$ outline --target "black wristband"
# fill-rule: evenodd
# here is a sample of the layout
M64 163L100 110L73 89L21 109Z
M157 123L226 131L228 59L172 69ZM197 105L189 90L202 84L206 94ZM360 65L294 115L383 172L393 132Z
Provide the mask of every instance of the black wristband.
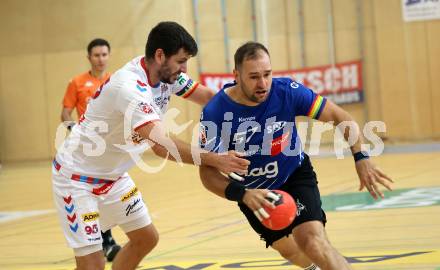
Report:
M231 181L229 185L226 187L225 192L225 197L229 200L233 201L242 202L242 200L246 191L246 188L242 185L234 181Z
M369 155L365 152L359 151L361 152L354 153L353 155L355 163L356 162L360 160L367 159L369 158Z

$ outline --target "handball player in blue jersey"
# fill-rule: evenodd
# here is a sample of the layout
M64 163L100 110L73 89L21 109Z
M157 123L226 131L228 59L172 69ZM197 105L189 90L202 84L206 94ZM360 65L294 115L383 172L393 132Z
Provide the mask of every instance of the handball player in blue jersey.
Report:
M344 121L355 121L348 113L338 106L297 82L289 78L273 78L270 57L268 51L261 43L249 42L240 47L234 55L235 67L234 72L235 82L227 85L203 108L201 119L201 131L200 144L203 149L214 152L226 152L232 150L242 152L251 163L248 172L240 179L236 175L229 178L220 173L215 167L200 166L200 178L207 189L221 197L236 201L252 227L266 242L266 246L270 246L292 263L306 269L338 270L351 269L344 257L330 244L325 232L326 215L322 209L317 179L309 158L302 149L295 125L295 116L305 116L336 125ZM355 161L355 165L360 181L360 189L367 188L373 198L383 197L379 184L391 190L391 179L375 166L369 159L367 154L361 151L362 138L357 125L351 125L344 132L344 136L347 141L351 132L356 134L356 139L351 148ZM297 204L297 215L292 224L283 230L273 231L263 226L260 220L269 217L263 207L272 205L267 198L273 197L273 189L279 189L291 194Z

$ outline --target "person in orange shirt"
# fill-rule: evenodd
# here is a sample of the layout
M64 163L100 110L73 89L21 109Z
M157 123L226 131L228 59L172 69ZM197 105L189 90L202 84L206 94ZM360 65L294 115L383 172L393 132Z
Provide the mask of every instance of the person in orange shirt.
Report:
M84 73L77 75L69 82L63 101L63 109L61 115L61 119L70 130L75 123L71 115L74 109L76 109L78 119L84 114L89 100L94 94L98 87L102 84L112 75L106 71L110 54L110 45L106 40L97 38L90 42L87 48L88 53L87 57L91 65L91 69Z
M88 45L87 50L88 54L87 57L91 66L90 70L75 77L69 82L63 101L63 107L61 115L61 119L69 130L76 124L72 117L73 110L75 109L79 120L86 110L89 99L91 99L98 87L102 84L112 75L106 71L110 54L110 44L104 39L98 38L91 41ZM110 230L101 233L103 240L103 248L104 254L109 262L112 261L121 248L115 241L113 238Z

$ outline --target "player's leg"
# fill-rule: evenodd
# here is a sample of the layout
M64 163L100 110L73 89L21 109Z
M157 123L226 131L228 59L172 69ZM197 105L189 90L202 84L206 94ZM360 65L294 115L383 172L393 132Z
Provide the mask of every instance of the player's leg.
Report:
M323 270L347 270L351 268L345 259L330 243L326 236L322 222L318 221L309 221L296 226L293 232L294 238L297 244L304 253L317 265Z
M100 233L99 215L97 198L91 195L89 184L77 182L74 182L67 177L54 170L52 179L53 187L53 197L63 232L69 246L73 248L77 265L77 270L90 270L88 269L100 270L104 269L105 263L102 251L102 241Z
M251 210L245 205L240 203L239 205L240 209L246 217L249 223L256 233L257 232L260 236L260 238L266 242L266 248L270 246L279 252L281 256L288 260L293 264L301 267L306 268L313 264L304 254L298 247L292 236L292 231L294 224L289 225L288 227L282 230L274 231L267 228L257 219L252 210Z
M319 190L317 184L316 174L314 171L308 156L304 153L304 158L301 165L280 188L290 194L294 199L297 205L297 215L291 226L293 229L293 239L296 243L293 247L298 247L310 261L319 266L322 270L329 269L336 269L341 270L346 269L350 269L344 258L338 253L334 254L335 250L330 244L325 236L324 226L326 222L326 217L325 213L322 209L322 204ZM332 268L333 264L342 265L341 267ZM317 250L322 250L322 253L317 252Z
M119 251L121 248L121 246L117 244L113 237L112 236L111 230L110 229L104 232L101 231L101 234L103 241L102 247L103 246L104 255L107 259L108 262L112 262L116 255Z
M304 155L304 159L301 166L291 175L281 189L292 195L296 202L297 206L297 215L293 223L293 238L298 246L312 262L318 266L323 270L332 269L342 270L351 269L346 261L330 244L325 234L324 226L326 222L326 217L325 213L322 209L322 204L318 187L315 173L307 155Z
M76 264L76 270L103 270L105 267L105 262L102 250L100 244L97 244L97 245L74 249Z
M102 229L106 230L115 225L119 225L121 229L125 232L129 240L118 253L114 259L112 267L116 270L123 270L135 269L144 256L151 251L156 245L158 241L158 234L153 224L147 208L141 194L128 174L122 177L117 181L104 201L100 202L99 208L104 217L101 219Z
M289 236L281 238L273 243L271 247L279 252L282 257L289 261L293 264L305 268L312 266L312 261L306 256L298 246L295 241L291 233Z
M112 267L113 270L128 270L135 269L141 260L157 245L159 238L158 232L157 231L153 224L148 224L150 225L126 233L129 239L129 240L123 247L118 254L113 262ZM130 224L125 224L125 226L130 226ZM125 230L124 226L120 226Z

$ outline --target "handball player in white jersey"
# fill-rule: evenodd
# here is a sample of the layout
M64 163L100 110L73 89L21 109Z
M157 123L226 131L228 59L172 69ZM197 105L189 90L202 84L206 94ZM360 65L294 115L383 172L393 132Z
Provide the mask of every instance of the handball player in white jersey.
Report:
M88 105L85 113L59 150L53 162L53 185L54 199L63 231L69 245L74 251L77 269L104 269L104 261L100 231L105 231L117 225L127 234L129 241L117 255L113 262L112 269L135 269L144 256L150 252L158 242L158 235L141 195L127 171L134 166L141 153L150 148L159 156L185 163L212 166L225 173L246 173L249 162L233 151L221 155L207 152L201 153L199 149L174 138L168 137L163 127L162 118L167 108L171 95L177 95L202 105L206 104L215 92L191 80L186 73L188 59L197 54L197 45L189 33L179 24L172 22L162 22L155 26L149 34L144 56L135 58L111 76L98 90Z

